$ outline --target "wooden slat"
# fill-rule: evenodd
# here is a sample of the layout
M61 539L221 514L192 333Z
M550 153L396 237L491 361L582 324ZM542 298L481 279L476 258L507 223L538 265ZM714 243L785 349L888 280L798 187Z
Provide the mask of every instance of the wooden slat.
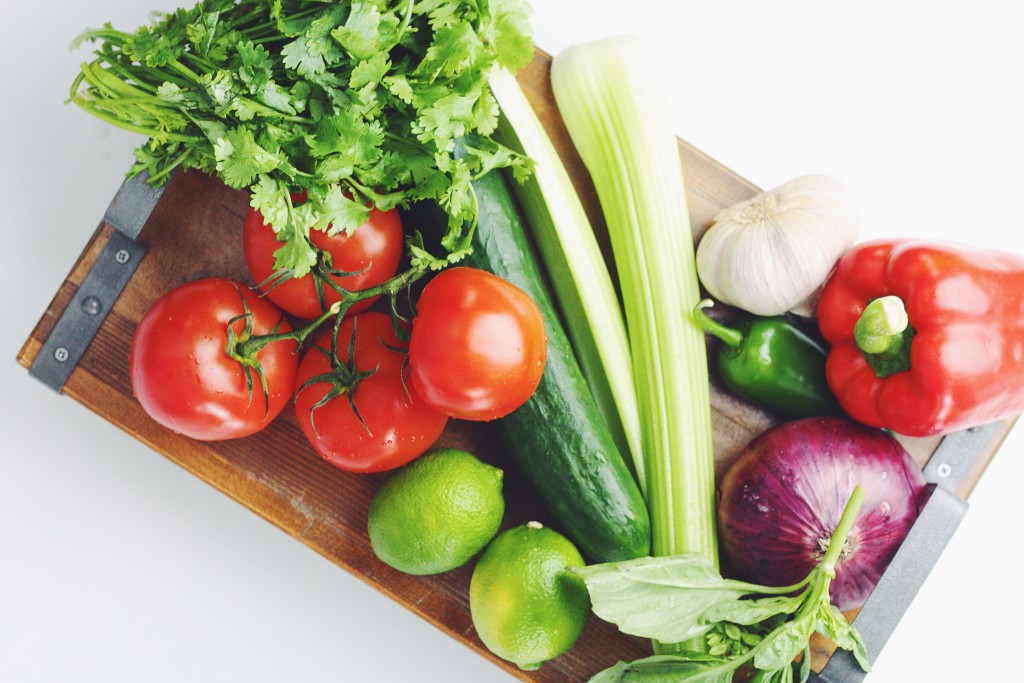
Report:
M614 627L592 617L576 648L534 672L523 672L491 655L476 637L468 612L469 566L434 577L415 577L395 571L375 559L366 535L366 509L383 475L354 475L337 470L313 454L289 409L265 431L241 440L211 443L197 442L172 433L151 421L132 397L127 370L128 348L136 324L155 299L179 284L205 276L229 277L251 284L242 256L241 225L248 197L199 172L176 174L140 235L150 251L65 386L64 393L304 543L525 681L580 681L621 659L632 659L649 654L648 642L619 634ZM695 240L703 233L720 210L757 192L756 187L684 142L679 143ZM564 161L606 251L607 237L597 197L553 103L549 77L550 59L541 52L519 78ZM751 438L776 422L772 417L713 385L712 398L717 472L719 476ZM18 361L28 368L113 230L101 223L18 355ZM464 447L502 467L506 465L487 425L453 422L439 444ZM546 517L542 507L512 469L506 467L505 490L509 502L504 527ZM969 493L1009 429L1009 422L994 437L963 485L962 495ZM923 464L938 440L904 440L916 459ZM830 643L815 641L815 669L820 670L830 653Z

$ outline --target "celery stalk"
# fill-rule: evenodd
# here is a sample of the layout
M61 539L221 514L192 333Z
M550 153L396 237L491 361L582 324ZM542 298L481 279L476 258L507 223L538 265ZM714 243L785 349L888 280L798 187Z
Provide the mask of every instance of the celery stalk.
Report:
M544 128L512 73L500 67L491 72L489 83L501 109L500 123L494 138L530 157L534 163L534 173L523 182L512 184L547 272L581 368L601 412L623 455L630 452L640 489L645 490L646 482L641 445L641 428L624 319L612 279L586 214L569 176Z
M551 76L557 104L572 138L594 182L608 226L624 302L642 429L642 442L655 555L700 552L717 565L714 466L708 369L704 335L689 316L700 299L682 168L667 103L663 99L655 61L636 38L619 37L573 46L554 58Z

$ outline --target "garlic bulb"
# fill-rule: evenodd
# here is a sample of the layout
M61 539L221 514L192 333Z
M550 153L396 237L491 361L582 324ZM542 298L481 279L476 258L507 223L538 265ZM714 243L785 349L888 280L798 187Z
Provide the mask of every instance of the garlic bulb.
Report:
M789 311L806 316L813 315L820 291L840 256L854 244L859 228L859 211L852 195L842 183L829 176L807 174L722 211L714 220L699 242L696 254L697 271L702 284L715 299L758 315L778 315Z

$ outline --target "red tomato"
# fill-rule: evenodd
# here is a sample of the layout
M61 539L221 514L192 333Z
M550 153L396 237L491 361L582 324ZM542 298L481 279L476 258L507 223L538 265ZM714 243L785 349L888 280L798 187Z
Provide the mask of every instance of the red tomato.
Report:
M356 274L346 277L328 275L330 279L347 290L359 291L382 283L395 275L402 255L404 238L401 221L396 210L384 212L373 208L367 221L350 236L343 232L332 236L321 230L311 230L310 240L314 246L329 255L331 269ZM281 246L272 227L264 221L261 213L250 208L245 217L243 228L243 243L245 258L254 281L261 285L274 274L275 259L274 254ZM317 292L314 276L309 274L301 278L288 279L265 291L266 296L284 310L300 318L311 320L320 316L323 312ZM342 296L328 284L324 282L323 291L327 307L340 300ZM355 303L349 310L350 314L364 310L374 302L372 298Z
M345 366L350 366L349 346L354 334L353 365L358 372L373 372L360 381L352 394L343 393L335 396L322 405L314 406L340 385L325 381L315 381L304 387L307 381L325 374L334 374L329 357L332 331L326 332L306 354L299 368L296 384L295 407L299 425L316 451L328 461L344 470L355 472L380 472L404 465L426 451L438 439L446 424L448 417L429 405L404 381L405 353L396 349L400 343L394 331L390 315L377 312L366 312L345 319L339 327L337 349L340 362Z
M409 352L412 384L426 401L452 417L469 420L486 421L507 415L531 398L539 383L546 361L546 334L542 314L533 300L523 291L504 279L482 270L459 267L443 271L426 285L416 305L417 312L412 324Z
M159 423L177 432L198 440L222 440L246 436L263 428L280 413L290 398L298 363L295 341L286 340L268 343L255 355L268 385L269 407L257 371L250 369L252 388L247 387L246 372L241 362L228 354L228 326L238 335L244 335L246 319L231 320L244 315L247 303L252 335L291 331L280 310L243 285L220 277L187 282L158 299L144 315L134 334L130 352L130 374L134 394L147 413Z

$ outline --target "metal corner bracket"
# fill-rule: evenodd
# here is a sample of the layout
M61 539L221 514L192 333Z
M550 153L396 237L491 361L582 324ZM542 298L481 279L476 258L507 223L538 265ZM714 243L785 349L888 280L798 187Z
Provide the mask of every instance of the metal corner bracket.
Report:
M29 369L29 373L57 392L61 392L72 371L76 367L145 255L146 247L137 238L160 198L166 185L155 187L147 183L148 174L142 173L124 181L107 208L103 220L115 229L111 236L51 331Z

